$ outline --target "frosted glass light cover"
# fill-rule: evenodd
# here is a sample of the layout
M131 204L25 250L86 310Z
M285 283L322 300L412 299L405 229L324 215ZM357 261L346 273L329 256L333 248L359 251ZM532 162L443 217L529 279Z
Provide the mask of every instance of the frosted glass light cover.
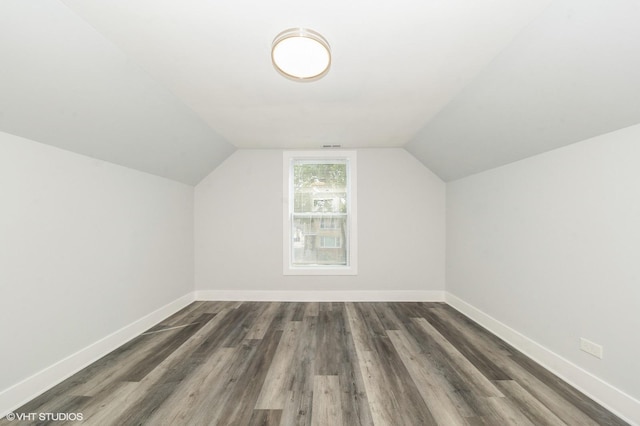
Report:
M284 31L277 36L274 40L272 48L272 60L275 67L278 71L286 77L299 81L312 81L320 78L328 72L331 62L330 48L327 41L317 32L311 30L295 28Z

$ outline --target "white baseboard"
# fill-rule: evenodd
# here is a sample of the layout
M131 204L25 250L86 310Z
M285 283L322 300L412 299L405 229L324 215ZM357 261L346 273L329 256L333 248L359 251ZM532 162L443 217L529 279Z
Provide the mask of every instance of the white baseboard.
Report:
M65 358L22 381L0 392L0 419L13 410L28 402L44 392L122 345L189 304L194 301L194 294L190 293L154 311L140 319L120 329L85 348Z
M523 353L591 398L632 425L640 426L640 401L618 389L568 360L555 353L531 339L464 301L451 293L446 292L446 302L451 306L476 322Z
M395 302L445 302L445 291L439 291L325 291L247 291L225 290L201 290L195 292L195 299L205 301L274 301L297 302L374 302L378 301Z

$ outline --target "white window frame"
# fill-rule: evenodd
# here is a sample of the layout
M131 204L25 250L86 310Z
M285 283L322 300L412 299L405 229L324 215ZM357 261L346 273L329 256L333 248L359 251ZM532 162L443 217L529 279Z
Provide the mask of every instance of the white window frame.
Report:
M346 150L320 150L316 151L283 151L283 275L357 275L358 271L357 266L357 179L357 158L356 151ZM314 265L296 266L292 265L292 233L293 203L289 201L293 201L293 160L307 160L346 160L348 173L347 180L347 227L349 231L346 240L341 242L347 246L347 265Z

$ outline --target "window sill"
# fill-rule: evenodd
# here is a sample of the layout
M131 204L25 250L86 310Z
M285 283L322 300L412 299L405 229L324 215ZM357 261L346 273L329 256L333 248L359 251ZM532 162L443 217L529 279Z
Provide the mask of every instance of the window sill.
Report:
M283 271L283 275L304 276L350 276L357 275L357 269L353 267L344 267L328 266L326 267L319 266L315 267L286 267Z

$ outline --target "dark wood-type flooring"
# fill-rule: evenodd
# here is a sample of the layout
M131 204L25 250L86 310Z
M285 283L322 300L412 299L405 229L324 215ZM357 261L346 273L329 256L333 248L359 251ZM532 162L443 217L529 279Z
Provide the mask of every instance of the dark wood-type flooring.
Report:
M195 302L17 410L28 413L82 413L84 421L69 424L122 425L404 425L625 425L623 421L447 305L440 303L307 303Z

